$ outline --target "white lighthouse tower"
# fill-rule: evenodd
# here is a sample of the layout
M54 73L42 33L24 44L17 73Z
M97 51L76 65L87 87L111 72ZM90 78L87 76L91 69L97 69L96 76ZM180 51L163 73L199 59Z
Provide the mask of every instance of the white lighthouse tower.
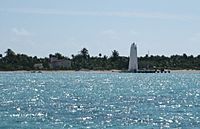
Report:
M128 71L133 72L137 72L138 70L138 66L137 51L137 47L135 43L134 42L131 46L130 52L129 67Z

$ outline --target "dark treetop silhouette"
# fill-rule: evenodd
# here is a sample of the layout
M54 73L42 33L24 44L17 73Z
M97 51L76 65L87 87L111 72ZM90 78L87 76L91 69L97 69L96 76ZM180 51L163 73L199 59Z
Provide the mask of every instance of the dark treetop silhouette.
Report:
M58 68L61 70L79 70L83 69L92 70L110 70L114 69L121 70L127 70L128 68L129 57L121 56L120 56L118 51L117 50L113 50L111 55L109 57L100 53L96 56L91 56L89 55L89 51L85 48L83 48L79 53L75 55L73 54L71 59L59 53L51 54L48 56L54 56L58 58L59 59L65 59L71 61L71 67L69 68ZM188 56L185 54L181 55L173 55L169 57L163 56L165 55L159 56L155 56L151 55L151 56L146 55L143 57L138 57L139 69L171 69L175 70L188 69L200 70L200 55L199 55L195 57L192 55ZM44 58L39 58L35 56L34 57L23 54L16 54L13 50L9 49L7 49L7 50L4 57L1 53L0 56L0 69L1 71L22 70L33 70L38 69L33 66L36 64L42 64L43 66L42 70L52 70L49 66L50 59L46 57Z

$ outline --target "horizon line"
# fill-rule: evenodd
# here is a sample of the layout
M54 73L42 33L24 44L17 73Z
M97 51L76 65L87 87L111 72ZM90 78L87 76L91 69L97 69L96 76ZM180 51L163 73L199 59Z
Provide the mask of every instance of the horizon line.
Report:
M185 53L179 54L181 53L177 54L179 53L169 55L159 54L150 54L150 55L147 53L143 55L138 55L138 58L142 57L146 57L144 56L148 55L148 57L155 56L153 57L157 56L161 56L159 57L165 56L163 57L168 57L170 58L172 56L184 56L182 55L186 54L188 58L190 56L196 57L200 56L200 54L194 55L196 54L189 54ZM70 60L72 55L77 55L81 53L79 53L81 51L78 51L78 53L75 54L72 54L69 56L66 55L61 53L62 52L57 52L49 53L48 56L38 56L30 54L31 55L21 52L22 53L17 52L10 48L9 48L6 50L10 49L16 54L22 54L33 57L36 56L38 58L46 58L46 57L48 58L50 54L54 54L58 53L65 57L70 58ZM103 56L107 56L108 58L112 56L112 52L110 55L103 54L100 52L99 54L101 53L102 55L102 59L103 57ZM121 55L119 54L120 57L130 57L130 55ZM88 54L92 57L98 57L98 53L97 55L92 55ZM3 53L0 53L1 54L5 56L6 55L4 51ZM111 52L115 50L118 52L119 52L119 51L115 49L114 48ZM86 49L88 50L87 47Z

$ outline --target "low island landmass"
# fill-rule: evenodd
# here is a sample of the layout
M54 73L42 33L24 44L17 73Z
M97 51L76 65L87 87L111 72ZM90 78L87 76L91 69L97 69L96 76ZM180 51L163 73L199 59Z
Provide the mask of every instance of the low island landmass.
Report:
M96 56L90 56L89 51L85 48L84 48L80 51L81 52L75 55L73 53L70 58L63 55L59 53L51 54L49 54L49 57L39 58L36 56L29 56L25 54L21 54L17 53L10 49L6 49L8 50L4 54L0 54L0 71L19 71L23 70L27 71L42 70L63 70L86 71L91 71L89 70L98 71L123 71L128 69L129 63L129 57L124 56L120 56L118 51L117 50L113 50L111 54L112 55L106 56L108 55L103 55L100 53ZM165 69L170 70L178 70L182 71L187 70L200 70L200 55L196 56L191 55L189 56L185 54L181 55L173 55L169 57L163 55L161 56L157 55L155 56L151 55L147 55L139 57L138 58L138 69L143 70L161 70Z

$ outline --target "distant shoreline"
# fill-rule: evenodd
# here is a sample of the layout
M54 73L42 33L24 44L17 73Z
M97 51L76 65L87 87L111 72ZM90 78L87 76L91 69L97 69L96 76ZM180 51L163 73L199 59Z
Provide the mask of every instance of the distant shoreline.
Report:
M53 72L57 72L72 73L79 73L77 72L84 73L120 73L124 71L120 70L78 70L80 71L72 70L29 70L31 71L23 70L14 70L12 71L0 71L0 73L33 73L31 72L35 73L33 72L40 73L38 72L44 73ZM172 73L200 73L200 70L186 70L182 69L184 70L168 70Z
M56 70L63 71L74 71L78 70L82 71L86 71L111 72L109 71L118 72L126 72L129 66L130 58L129 56L120 56L118 50L113 50L111 55L107 56L108 55L102 55L100 52L99 55L94 56L90 56L88 50L84 48L76 55L72 54L70 58L65 56L59 53L49 54L49 57L39 58L36 56L29 56L25 54L15 53L12 49L7 49L5 56L0 53L0 71L32 71L36 70L45 71L52 71ZM163 72L165 73L169 71L163 71L164 69L168 70L173 69L177 72L182 72L188 69L195 70L200 70L199 64L200 62L200 55L194 57L193 55L188 56L185 52L183 55L172 55L169 57L162 55L163 56L155 55L147 55L135 58L134 60L139 60L133 66L137 66L142 70L137 71L142 73L147 72L155 72L151 70L156 69L162 73ZM137 69L138 67L131 69ZM135 55L137 54L132 54Z
M173 73L200 73L200 70L170 70L172 74Z

